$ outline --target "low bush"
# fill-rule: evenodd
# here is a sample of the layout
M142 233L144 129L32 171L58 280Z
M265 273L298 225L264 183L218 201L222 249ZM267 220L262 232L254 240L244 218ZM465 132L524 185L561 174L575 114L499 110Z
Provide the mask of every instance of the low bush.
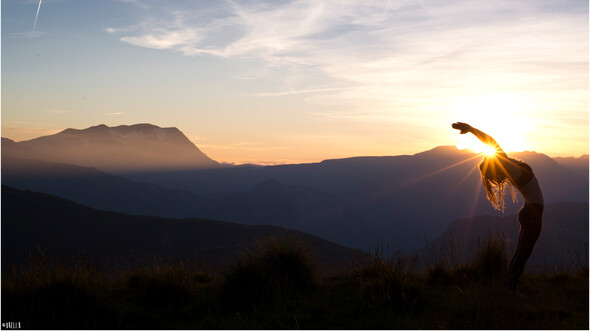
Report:
M386 260L377 253L368 257L352 270L354 278L358 285L360 297L367 310L378 309L399 313L416 307L421 303L420 292L418 287L410 283L411 274L404 272L405 268L402 258Z
M271 306L282 300L294 300L300 295L308 292L316 286L316 265L307 244L303 241L289 237L282 238L270 237L256 242L255 247L245 253L236 260L224 274L223 290L229 301L241 307L250 307Z
M476 252L470 264L472 271L482 280L499 280L506 275L508 270L509 256L506 244L506 239L502 236L497 237L489 236L482 242L478 241Z

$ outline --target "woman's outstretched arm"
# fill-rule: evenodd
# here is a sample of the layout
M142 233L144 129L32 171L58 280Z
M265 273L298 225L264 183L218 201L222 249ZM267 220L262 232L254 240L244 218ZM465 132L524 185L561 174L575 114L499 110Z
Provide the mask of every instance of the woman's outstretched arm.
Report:
M506 154L495 140L495 139L490 136L484 132L472 127L468 124L461 122L452 123L452 127L455 129L460 130L460 134L465 134L469 132L476 136L480 141L489 146L495 149L497 153L503 156L506 156Z

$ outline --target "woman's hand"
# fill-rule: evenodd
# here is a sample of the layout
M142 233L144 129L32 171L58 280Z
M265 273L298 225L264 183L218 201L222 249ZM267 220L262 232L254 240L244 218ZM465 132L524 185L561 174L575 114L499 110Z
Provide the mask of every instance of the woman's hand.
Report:
M464 134L468 133L472 131L472 127L468 124L461 122L457 122L452 124L452 128L459 130L460 130L460 134Z

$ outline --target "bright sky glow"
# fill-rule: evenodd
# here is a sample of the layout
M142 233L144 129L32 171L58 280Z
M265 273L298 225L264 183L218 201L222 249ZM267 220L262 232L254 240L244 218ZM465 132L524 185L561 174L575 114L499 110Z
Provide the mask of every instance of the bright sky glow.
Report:
M19 141L57 132L69 127L84 128L102 123L112 125L143 123L177 127L208 155L221 162L292 163L362 155L388 155L411 154L445 144L482 151L483 146L472 135L459 135L450 125L457 121L466 122L492 135L506 151L534 150L553 156L577 156L588 153L588 1L571 0L489 1L480 0L360 1L204 1L108 0L93 1L45 0L39 10L38 0L3 0L2 5L2 136Z

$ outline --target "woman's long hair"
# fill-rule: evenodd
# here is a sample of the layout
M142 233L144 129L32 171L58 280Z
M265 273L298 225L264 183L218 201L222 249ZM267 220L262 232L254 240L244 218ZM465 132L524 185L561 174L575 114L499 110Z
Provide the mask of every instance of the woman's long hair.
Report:
M505 202L504 197L507 190L509 191L513 202L517 202L517 194L509 177L509 176L498 158L503 156L493 155L495 156L486 156L479 166L480 174L481 172L482 181L487 197L494 209L504 212L505 208ZM516 160L508 159L511 161L520 163Z

